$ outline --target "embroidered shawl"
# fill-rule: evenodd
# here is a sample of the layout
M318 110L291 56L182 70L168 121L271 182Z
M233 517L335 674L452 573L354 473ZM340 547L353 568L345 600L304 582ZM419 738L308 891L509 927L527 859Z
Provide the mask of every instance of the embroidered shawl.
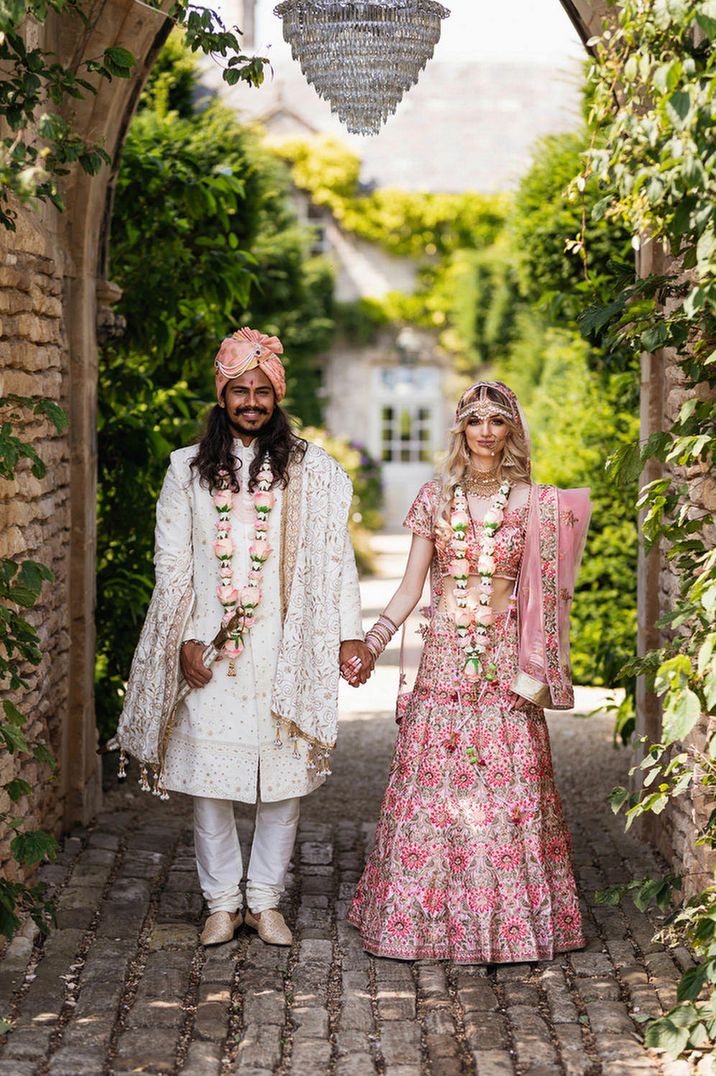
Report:
M352 495L351 481L336 461L316 445L309 445L304 457L289 464L289 479L284 499L280 564L284 629L272 700L272 712L292 734L323 750L335 746L338 702L341 580L348 537L347 524ZM117 734L108 747L119 747L144 764L159 769L172 727L179 679L179 648L194 601L191 548L182 556L163 559L158 548L156 559L156 584L132 663Z

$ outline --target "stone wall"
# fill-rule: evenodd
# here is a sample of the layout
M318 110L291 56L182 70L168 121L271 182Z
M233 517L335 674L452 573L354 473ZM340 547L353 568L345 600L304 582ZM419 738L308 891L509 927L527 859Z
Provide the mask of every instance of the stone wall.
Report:
M26 667L30 687L12 698L28 719L26 729L30 742L46 741L59 759L63 748L63 720L66 715L69 683L69 616L70 480L68 436L57 434L49 421L30 418L23 434L49 469L45 479L35 479L26 460L20 467L15 481L0 481L0 556L36 560L51 567L56 581L45 586L40 606L27 615L38 631L44 655L39 668ZM46 397L67 409L68 368L69 360L62 304L64 258L48 234L43 218L35 219L28 213L21 213L17 233L0 234L0 394ZM0 752L0 785L16 776L27 780L35 791L30 799L12 806L13 813L24 815L29 826L36 824L58 830L63 816L62 784L51 778L49 768L25 756L12 755ZM5 869L11 838L0 839L0 870ZM12 808L6 794L0 791L0 811Z
M716 805L705 789L697 784L690 792L672 801L660 816L646 815L642 823L643 833L684 878L684 892L688 897L712 883L715 856L707 846L695 846L695 838ZM695 395L704 401L715 397L706 384L687 389L684 372L671 350L666 349L642 356L641 401L641 437L644 441L650 434L667 429L674 423L684 402ZM680 593L680 583L663 542L646 554L642 540L640 551L638 589L639 628L638 648L640 654L664 644L666 634L655 625L660 618L674 608ZM691 519L716 510L716 480L706 465L687 468L672 466L670 472L678 482L688 484ZM637 734L659 742L661 729L661 711L659 700L648 691L642 677L637 694ZM639 253L638 270L641 275L673 272L673 260L655 244L647 242ZM716 722L704 715L681 748L700 754L716 729ZM664 467L652 459L642 477L643 484L664 476ZM712 549L716 544L716 526L705 527L705 540Z
M676 800L654 828L656 842L662 852L684 877L685 893L690 896L712 883L715 860L713 851L706 846L694 846L695 833L702 828L716 804L713 793L697 784L692 793ZM664 415L666 427L676 420L683 403L695 395L700 399L713 401L716 396L705 383L693 389L686 389L683 370L667 351L664 355ZM689 486L690 518L716 511L716 480L706 467L697 465L687 468L673 467L675 478ZM662 549L661 570L659 577L660 606L663 611L672 609L680 596L679 581L670 562ZM704 715L682 746L687 750L701 755L706 751L709 738L716 732L716 719ZM716 526L706 525L705 538L711 549L716 545Z
M82 23L69 12L50 13L44 25L34 24L28 28L28 44L42 45L75 70L85 56L100 57L106 47L128 47L138 62L132 79L96 80L97 92L71 104L71 119L80 135L105 147L113 163L93 178L75 169L64 183L65 213L59 213L51 206L19 207L15 233L0 228L0 393L44 397L59 403L69 416L69 428L59 436L47 422L32 420L24 432L50 470L44 480L35 479L23 463L14 482L0 482L0 556L37 560L53 568L56 579L45 587L38 607L27 616L38 629L44 657L38 669L28 669L29 689L11 694L14 702L29 719L26 730L32 744L45 739L60 763L56 776L26 757L13 757L0 750L0 785L18 775L33 785L33 795L12 806L0 792L0 811L10 808L27 823L59 832L78 822L86 825L102 803L93 696L94 660L97 335L112 325L111 306L120 293L106 278L111 192L126 129L147 73L172 24L162 14L127 0L100 0L94 5L92 22ZM0 826L0 871L7 874L10 837Z

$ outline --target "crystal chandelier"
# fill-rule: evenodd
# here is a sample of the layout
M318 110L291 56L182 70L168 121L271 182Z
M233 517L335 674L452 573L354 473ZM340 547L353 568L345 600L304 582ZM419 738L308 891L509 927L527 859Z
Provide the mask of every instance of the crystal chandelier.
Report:
M441 20L451 13L434 0L284 0L273 10L283 21L283 35L307 79L351 132L359 134L376 134L420 75L440 38Z

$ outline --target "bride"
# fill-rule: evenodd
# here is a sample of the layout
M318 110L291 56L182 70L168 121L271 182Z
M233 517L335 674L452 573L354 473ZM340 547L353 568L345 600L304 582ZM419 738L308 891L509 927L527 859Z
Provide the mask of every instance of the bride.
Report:
M544 706L564 710L574 705L569 662L569 608L590 514L588 490L560 490L531 483L528 429L514 393L502 383L480 381L465 392L459 402L441 478L422 486L404 523L414 534L403 581L365 640L376 659L419 601L428 570L431 574L431 616L414 690L398 698L399 729L373 847L347 918L361 933L365 950L378 956L407 959L448 959L462 964L550 960L556 952L583 947L578 899L570 860L570 841L554 780ZM355 682L358 670L345 668L346 676Z

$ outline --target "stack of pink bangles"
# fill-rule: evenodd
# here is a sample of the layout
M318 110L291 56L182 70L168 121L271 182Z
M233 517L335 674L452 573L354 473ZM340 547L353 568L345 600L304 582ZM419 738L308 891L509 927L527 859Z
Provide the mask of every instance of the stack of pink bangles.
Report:
M397 629L393 622L385 615L381 615L365 636L365 644L373 655L375 660L380 656L387 646Z

